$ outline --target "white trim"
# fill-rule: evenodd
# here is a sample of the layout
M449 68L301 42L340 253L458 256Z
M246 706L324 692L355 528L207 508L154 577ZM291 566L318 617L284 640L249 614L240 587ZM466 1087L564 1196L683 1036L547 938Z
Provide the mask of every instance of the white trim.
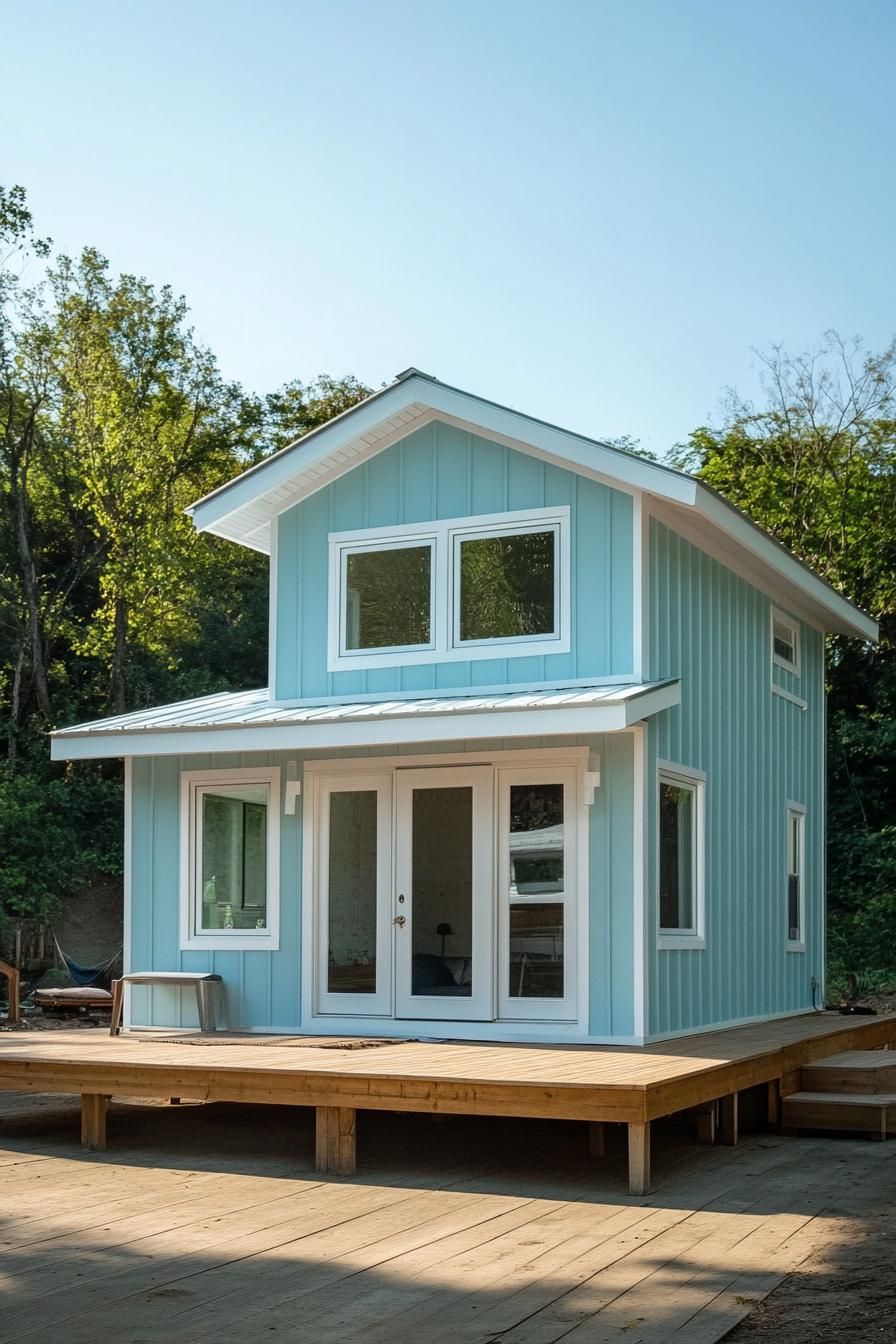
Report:
M704 950L706 946L705 919L706 826L705 821L705 794L707 775L703 771L664 760L658 760L656 780L656 864L658 944L659 950ZM659 891L660 865L659 791L662 782L682 786L691 790L693 797L693 922L692 927L680 931L662 927L659 923L661 916Z
M133 893L132 889L133 875L133 758L124 757L124 785L123 816L124 834L123 861L123 929L122 974L128 974L132 968ZM123 1022L124 1030L130 1030L131 1005L130 986L125 982Z
M798 678L801 672L801 633L799 621L773 604L770 608L770 638L772 667L778 667ZM792 661L787 660L775 651L775 624L786 627L790 635L794 656Z
M565 653L571 649L571 510L568 505L468 516L329 534L328 585L328 671L333 672L413 665ZM460 546L466 541L537 531L555 532L554 612L555 622L553 633L466 641L460 639ZM347 566L349 555L425 546L430 546L430 639L425 645L397 646L374 649L347 647Z
M801 710L805 712L808 708L808 702L804 699L796 695L772 681L771 686L772 693L793 704Z
M280 815L281 809L280 768L261 766L256 768L192 770L180 772L179 900L180 951L275 951L279 949L280 883ZM198 840L197 802L206 788L236 789L256 784L268 788L267 821L266 928L255 933L248 930L197 931L195 921L197 900L196 863Z
M679 1029L671 1032L649 1034L639 1043L646 1045L687 1037L699 1036L713 1032L792 1017L813 1015L814 1009L809 1008L790 1009L770 1014L755 1015L705 1024L695 1027Z
M277 636L279 624L278 613L278 522L274 520L271 527L271 536L268 584L269 600L268 623L268 692L270 700L275 700L277 684Z
M387 769L405 769L451 767L458 765L527 765L531 763L555 766L574 764L585 770L590 750L586 745L544 748L520 748L496 750L482 749L465 752L427 753L408 755L371 756L353 758L309 758L304 761L305 774L351 773L355 775Z
M785 858L785 952L805 953L807 949L806 934L806 827L807 809L805 805L788 799L786 806ZM789 897L791 818L799 818L798 851L799 905L799 920L800 938L790 939L789 910Z
M85 731L51 740L53 760L228 752L306 751L408 744L505 739L514 737L581 736L618 731L680 702L680 684L674 680L611 702L531 708L402 715L392 711L382 716L334 721L262 724L243 723L225 727L174 727L158 730Z
M648 866L646 861L648 838L646 798L647 776L647 730L644 725L634 726L633 755L634 759L633 780L634 795L633 806L633 1023L636 1037L643 1037L649 1022L648 925L647 917L648 903Z
M818 831L818 839L816 849L816 869L819 894L815 914L818 923L821 941L821 958L817 976L819 983L819 1003L823 1006L825 1002L826 986L828 909L827 904L827 875L825 858L827 851L827 705L825 690L825 656L823 640L819 662L819 728L820 742L819 746L818 799L818 812L815 824Z

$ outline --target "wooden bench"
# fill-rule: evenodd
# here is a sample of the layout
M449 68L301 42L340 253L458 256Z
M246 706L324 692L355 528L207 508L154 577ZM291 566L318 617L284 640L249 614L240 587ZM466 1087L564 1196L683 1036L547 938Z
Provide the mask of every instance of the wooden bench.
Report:
M222 995L222 978L219 974L186 972L152 972L130 972L112 982L112 1015L110 1035L117 1036L120 1032L123 1007L124 986L128 984L149 985L172 984L180 987L189 986L195 987L200 1028L202 1033L214 1033L217 1028L217 1011Z

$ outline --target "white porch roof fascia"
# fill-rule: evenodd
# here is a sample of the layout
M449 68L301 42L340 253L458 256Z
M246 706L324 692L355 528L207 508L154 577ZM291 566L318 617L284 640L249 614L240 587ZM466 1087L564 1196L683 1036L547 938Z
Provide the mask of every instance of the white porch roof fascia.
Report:
M280 704L269 701L267 689L210 696L57 730L52 734L51 755L54 760L204 753L289 750L308 751L503 738L593 734L618 731L680 702L680 681L670 680L653 683L633 683L494 693L344 703Z
M699 538L729 553L726 563L765 590L775 589L823 629L873 641L878 637L878 624L706 484L678 470L562 428L449 385L412 368L397 376L395 381L194 503L188 510L198 531L207 531L267 554L271 551L271 525L276 516L413 431L437 419L631 492L639 492L677 512L684 522L690 518Z

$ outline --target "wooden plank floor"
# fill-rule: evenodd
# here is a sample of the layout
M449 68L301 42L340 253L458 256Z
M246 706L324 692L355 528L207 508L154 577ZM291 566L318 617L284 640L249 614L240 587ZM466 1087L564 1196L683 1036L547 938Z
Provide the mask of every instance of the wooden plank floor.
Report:
M363 1049L322 1049L284 1044L196 1044L140 1034L113 1038L101 1031L20 1032L0 1035L0 1091L81 1092L83 1099L83 1135L86 1146L104 1147L106 1097L120 1095L314 1106L318 1109L318 1157L320 1169L342 1174L353 1171L355 1158L355 1110L413 1111L627 1123L633 1190L647 1191L650 1181L649 1125L652 1119L728 1097L766 1082L786 1093L799 1087L799 1068L812 1060L850 1049L873 1048L896 1043L896 1015L858 1019L832 1014L798 1016L639 1048L409 1041ZM737 1141L736 1102L721 1119L729 1141Z
M111 1330L119 1344L259 1344L283 1334L296 1344L553 1344L603 1344L713 1344L838 1228L828 1211L872 1214L896 1177L896 1145L760 1136L735 1149L704 1150L671 1133L660 1137L662 1178L651 1198L633 1198L624 1192L625 1149L615 1142L598 1170L589 1162L582 1126L566 1123L366 1114L364 1179L320 1181L311 1168L311 1113L288 1107L257 1107L247 1135L240 1106L116 1102L113 1117L119 1152L86 1156L78 1149L78 1098L0 1095L0 1271L2 1344L91 1344Z

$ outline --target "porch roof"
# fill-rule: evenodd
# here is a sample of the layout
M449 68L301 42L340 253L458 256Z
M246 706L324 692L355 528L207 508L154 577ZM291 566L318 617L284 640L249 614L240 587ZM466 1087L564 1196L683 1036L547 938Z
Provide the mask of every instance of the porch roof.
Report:
M588 734L617 731L680 702L680 682L674 679L657 682L586 685L439 696L319 701L299 703L271 702L267 689L214 695L59 729L52 734L52 756L55 760L240 751L314 750L467 740Z

